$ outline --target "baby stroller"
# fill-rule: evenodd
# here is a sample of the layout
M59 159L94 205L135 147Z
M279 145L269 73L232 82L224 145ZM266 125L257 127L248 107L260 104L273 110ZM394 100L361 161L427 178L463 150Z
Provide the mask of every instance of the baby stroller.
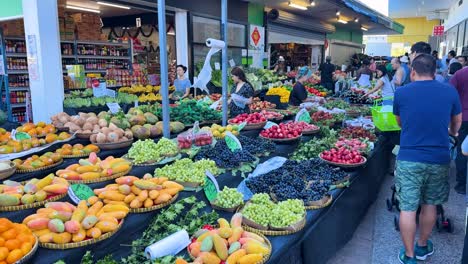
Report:
M452 233L454 232L454 228L453 224L450 219L445 216L445 212L442 205L437 205L437 214L436 227L439 232L446 231L444 232ZM400 213L399 202L396 196L396 190L395 185L391 186L392 193L391 198L386 200L386 203L388 211L392 212L393 206ZM450 147L451 159L453 160L456 158L458 141L456 137L450 136ZM399 213L394 218L394 226L396 231L400 231L399 228ZM417 211L417 215L419 215L421 207L419 207ZM419 220L419 217L416 217L417 221Z

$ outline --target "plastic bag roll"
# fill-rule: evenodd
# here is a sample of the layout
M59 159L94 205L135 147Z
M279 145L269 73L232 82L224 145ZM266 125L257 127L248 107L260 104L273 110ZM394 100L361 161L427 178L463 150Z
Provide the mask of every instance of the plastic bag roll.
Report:
M185 248L190 244L190 240L189 235L186 230L181 230L149 246L145 250L145 255L147 258L152 260L169 255L175 255L181 251Z
M213 48L217 48L221 49L225 47L225 43L224 41L210 38L209 37L206 41L207 48L208 47Z

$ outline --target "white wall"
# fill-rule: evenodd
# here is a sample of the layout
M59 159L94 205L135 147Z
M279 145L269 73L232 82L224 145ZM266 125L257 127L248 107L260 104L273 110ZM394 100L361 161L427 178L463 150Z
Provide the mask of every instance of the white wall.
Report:
M455 1L451 7L450 6L448 18L449 19L445 20L444 27L445 25L445 30L448 30L459 23L464 20L468 17L468 1L463 1L463 4L459 6L458 3L460 1Z

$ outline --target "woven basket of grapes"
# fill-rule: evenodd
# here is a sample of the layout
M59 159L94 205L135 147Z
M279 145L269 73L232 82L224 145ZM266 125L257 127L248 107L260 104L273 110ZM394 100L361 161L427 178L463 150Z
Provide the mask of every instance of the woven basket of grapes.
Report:
M325 195L322 199L314 201L310 201L305 204L306 211L307 210L315 210L319 209L324 208L330 205L333 200L332 196L330 195Z
M238 192L236 188L230 188L226 186L225 185L224 189L219 192L214 200L210 201L212 208L219 210L234 213L232 212L236 212L239 207L243 205L243 197L242 193Z

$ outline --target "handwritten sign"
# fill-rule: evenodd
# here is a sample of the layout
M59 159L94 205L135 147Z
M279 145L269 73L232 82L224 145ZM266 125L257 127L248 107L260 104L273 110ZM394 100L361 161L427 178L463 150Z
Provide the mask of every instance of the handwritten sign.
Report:
M89 197L94 196L94 193L92 189L86 185L84 184L73 184L69 187L68 192L68 194L73 201L77 204L82 200L87 200Z
M115 114L120 111L121 108L118 103L106 103L106 104L113 115L114 114Z
M204 188L204 192L207 198L210 202L216 199L217 195L219 191L219 185L215 177L207 170L205 173L206 176Z

